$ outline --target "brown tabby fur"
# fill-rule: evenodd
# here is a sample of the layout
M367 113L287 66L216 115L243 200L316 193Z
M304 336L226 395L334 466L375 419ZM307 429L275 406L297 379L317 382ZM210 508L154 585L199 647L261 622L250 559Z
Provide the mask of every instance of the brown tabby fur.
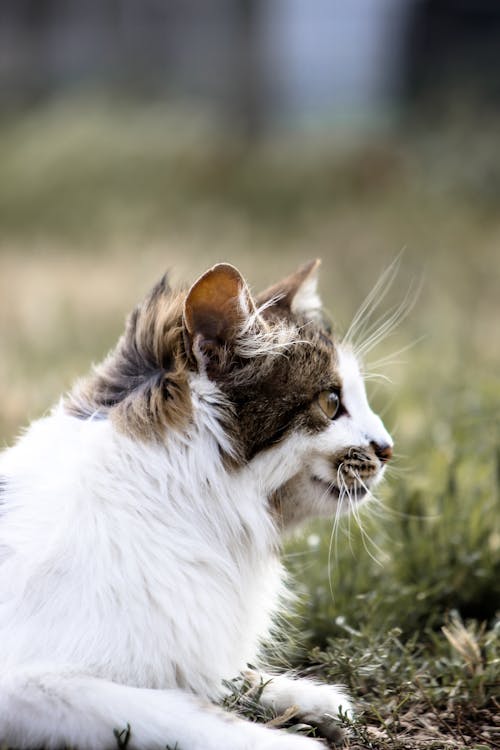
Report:
M183 350L182 315L185 292L172 292L164 276L143 303L137 306L128 318L125 331L115 348L100 365L96 366L89 377L77 383L76 388L66 399L66 410L71 414L82 419L109 416L121 431L140 439L160 439L168 429L182 430L189 422L191 415L191 399L188 385L186 361Z

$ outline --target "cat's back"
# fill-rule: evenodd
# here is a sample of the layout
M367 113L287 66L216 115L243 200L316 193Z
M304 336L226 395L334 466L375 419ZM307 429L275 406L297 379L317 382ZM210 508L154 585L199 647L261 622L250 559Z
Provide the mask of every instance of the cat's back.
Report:
M30 550L26 560L48 556L62 535L67 535L75 524L78 512L90 509L89 501L93 495L85 490L103 472L99 469L104 453L109 449L111 438L109 427L104 421L92 423L80 421L65 415L61 407L56 407L51 414L32 423L13 446L4 450L0 455L1 504L0 521L0 540L10 548L12 554ZM33 554L38 543L38 556Z

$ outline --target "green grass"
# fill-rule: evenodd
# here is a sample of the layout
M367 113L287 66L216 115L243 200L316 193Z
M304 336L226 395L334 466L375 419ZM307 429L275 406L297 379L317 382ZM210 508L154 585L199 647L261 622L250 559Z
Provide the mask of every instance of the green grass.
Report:
M407 246L396 283L381 307L385 311L402 299L411 280L423 278L420 298L397 332L373 354L373 361L414 343L381 372L394 382L369 383L370 397L396 439L397 456L380 493L381 504L369 505L360 520L344 518L332 539L332 522L314 523L288 544L285 553L298 595L297 609L281 639L279 660L300 672L347 685L360 709L350 732L349 746L355 750L391 750L500 747L500 503L498 281L500 274L499 158L496 123L455 123L439 132L416 131L358 146L342 143L307 146L291 138L249 149L223 133L169 113L68 102L0 126L0 393L0 438L8 443L25 422L43 413L56 397L110 347L121 329L124 314L166 268L172 268L175 279L189 280L218 259L236 263L256 288L266 285L310 257L323 257L321 284L324 299L342 331L377 277L403 246ZM313 728L262 711L236 682L227 704L255 720L285 724L292 731L314 732Z

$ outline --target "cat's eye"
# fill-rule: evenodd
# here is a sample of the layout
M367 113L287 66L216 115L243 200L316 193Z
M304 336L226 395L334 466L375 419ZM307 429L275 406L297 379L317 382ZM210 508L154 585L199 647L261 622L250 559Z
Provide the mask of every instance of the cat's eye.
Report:
M340 408L340 398L338 392L331 390L323 391L318 395L318 402L320 407L326 416L330 419L334 419L338 413Z

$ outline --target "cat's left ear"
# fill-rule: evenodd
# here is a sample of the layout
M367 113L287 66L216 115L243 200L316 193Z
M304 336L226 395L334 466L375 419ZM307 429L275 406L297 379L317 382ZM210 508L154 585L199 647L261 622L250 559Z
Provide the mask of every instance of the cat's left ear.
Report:
M318 277L318 270L321 263L320 259L315 259L301 266L297 271L258 295L257 300L257 306L268 305L268 309L286 315L299 315L311 320L316 319L320 316L322 305L317 291Z
M184 307L184 325L187 348L197 361L200 368L209 374L215 369L223 369L234 348L234 344L248 325L256 318L256 308L247 285L239 271L233 265L222 263L211 268L196 281L188 292Z

